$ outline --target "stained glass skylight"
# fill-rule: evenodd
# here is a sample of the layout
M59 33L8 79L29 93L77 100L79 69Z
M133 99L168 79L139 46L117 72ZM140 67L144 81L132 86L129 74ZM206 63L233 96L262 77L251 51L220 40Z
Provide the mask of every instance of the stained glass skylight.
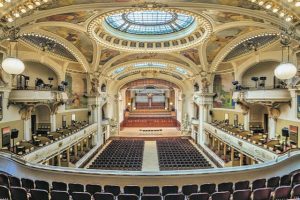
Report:
M123 70L124 72L125 67L119 67L121 68L117 68L113 73L113 75L115 75L121 73Z
M127 33L141 35L159 35L172 33L180 31L190 26L194 21L194 17L180 13L176 13L172 12L156 10L146 10L142 11L136 11L125 13L120 13L116 14L106 17L106 23L115 29Z
M176 67L176 71L182 74L187 74L187 71L179 67Z
M138 63L134 64L134 67L139 68L153 67L154 68L166 68L167 66L166 64L155 62L146 62L144 63Z

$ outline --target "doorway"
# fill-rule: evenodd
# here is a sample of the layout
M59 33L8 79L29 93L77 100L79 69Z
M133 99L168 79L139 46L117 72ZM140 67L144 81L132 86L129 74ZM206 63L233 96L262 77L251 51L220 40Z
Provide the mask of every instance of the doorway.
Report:
M31 131L32 135L34 135L36 131L36 115L31 115Z
M268 127L269 129L268 125L269 119L268 114L264 114L264 127L265 133L268 133Z

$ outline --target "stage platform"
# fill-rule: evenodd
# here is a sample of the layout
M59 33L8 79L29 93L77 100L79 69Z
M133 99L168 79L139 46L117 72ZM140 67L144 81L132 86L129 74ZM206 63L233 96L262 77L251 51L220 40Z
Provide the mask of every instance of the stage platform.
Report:
M159 137L179 137L183 136L180 131L176 128L168 128L160 127L150 128L140 127L135 128L127 127L126 128L122 128L124 129L118 133L120 134L115 136L118 137Z

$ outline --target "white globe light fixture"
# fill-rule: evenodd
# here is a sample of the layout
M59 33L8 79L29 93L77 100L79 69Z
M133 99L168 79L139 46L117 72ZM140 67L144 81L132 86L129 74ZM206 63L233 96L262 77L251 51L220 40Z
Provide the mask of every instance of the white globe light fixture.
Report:
M274 72L275 75L278 79L285 80L293 78L297 73L297 68L294 64L290 63L283 63L279 64L276 68Z
M16 75L20 74L25 70L25 66L23 62L20 59L11 57L8 57L4 59L2 63L2 69L7 73L12 75Z

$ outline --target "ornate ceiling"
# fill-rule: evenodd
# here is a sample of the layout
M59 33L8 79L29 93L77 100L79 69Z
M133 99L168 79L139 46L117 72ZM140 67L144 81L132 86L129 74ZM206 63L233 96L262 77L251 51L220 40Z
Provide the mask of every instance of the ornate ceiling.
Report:
M0 9L1 23L3 36L7 28L18 25L21 29L20 33L27 47L32 47L32 54L42 50L40 45L51 42L57 43L51 52L45 52L52 55L70 70L80 68L89 73L95 73L111 79L120 80L132 75L140 74L146 76L150 74L154 77L158 73L175 78L179 80L191 79L204 71L212 74L216 70L230 70L237 63L256 53L275 49L280 50L279 35L283 28L297 27L299 16L299 7L294 3L266 0L262 4L255 0L171 0L157 1L157 3L134 0L47 0L40 0L41 4L37 5L33 0L35 8L22 12L20 17L14 17L13 22L7 21L7 17L23 6L27 7L28 1L23 0L5 4ZM109 28L118 30L112 31L102 24L115 23L114 19L107 18L116 15L125 22ZM133 67L140 63L159 63L165 65L165 68L159 68L150 64L141 68ZM281 17L270 9L277 7L285 11L285 16ZM185 23L176 21L180 15L186 15ZM3 39L0 44L3 49L7 48L7 42ZM297 52L298 42L294 41L293 47ZM289 15L293 16L290 21L284 19ZM147 12L141 19L140 12ZM162 24L153 24L154 20ZM153 26L162 26L159 30ZM135 26L127 24L135 22ZM156 11L156 15L150 14ZM145 29L145 19L147 23Z

